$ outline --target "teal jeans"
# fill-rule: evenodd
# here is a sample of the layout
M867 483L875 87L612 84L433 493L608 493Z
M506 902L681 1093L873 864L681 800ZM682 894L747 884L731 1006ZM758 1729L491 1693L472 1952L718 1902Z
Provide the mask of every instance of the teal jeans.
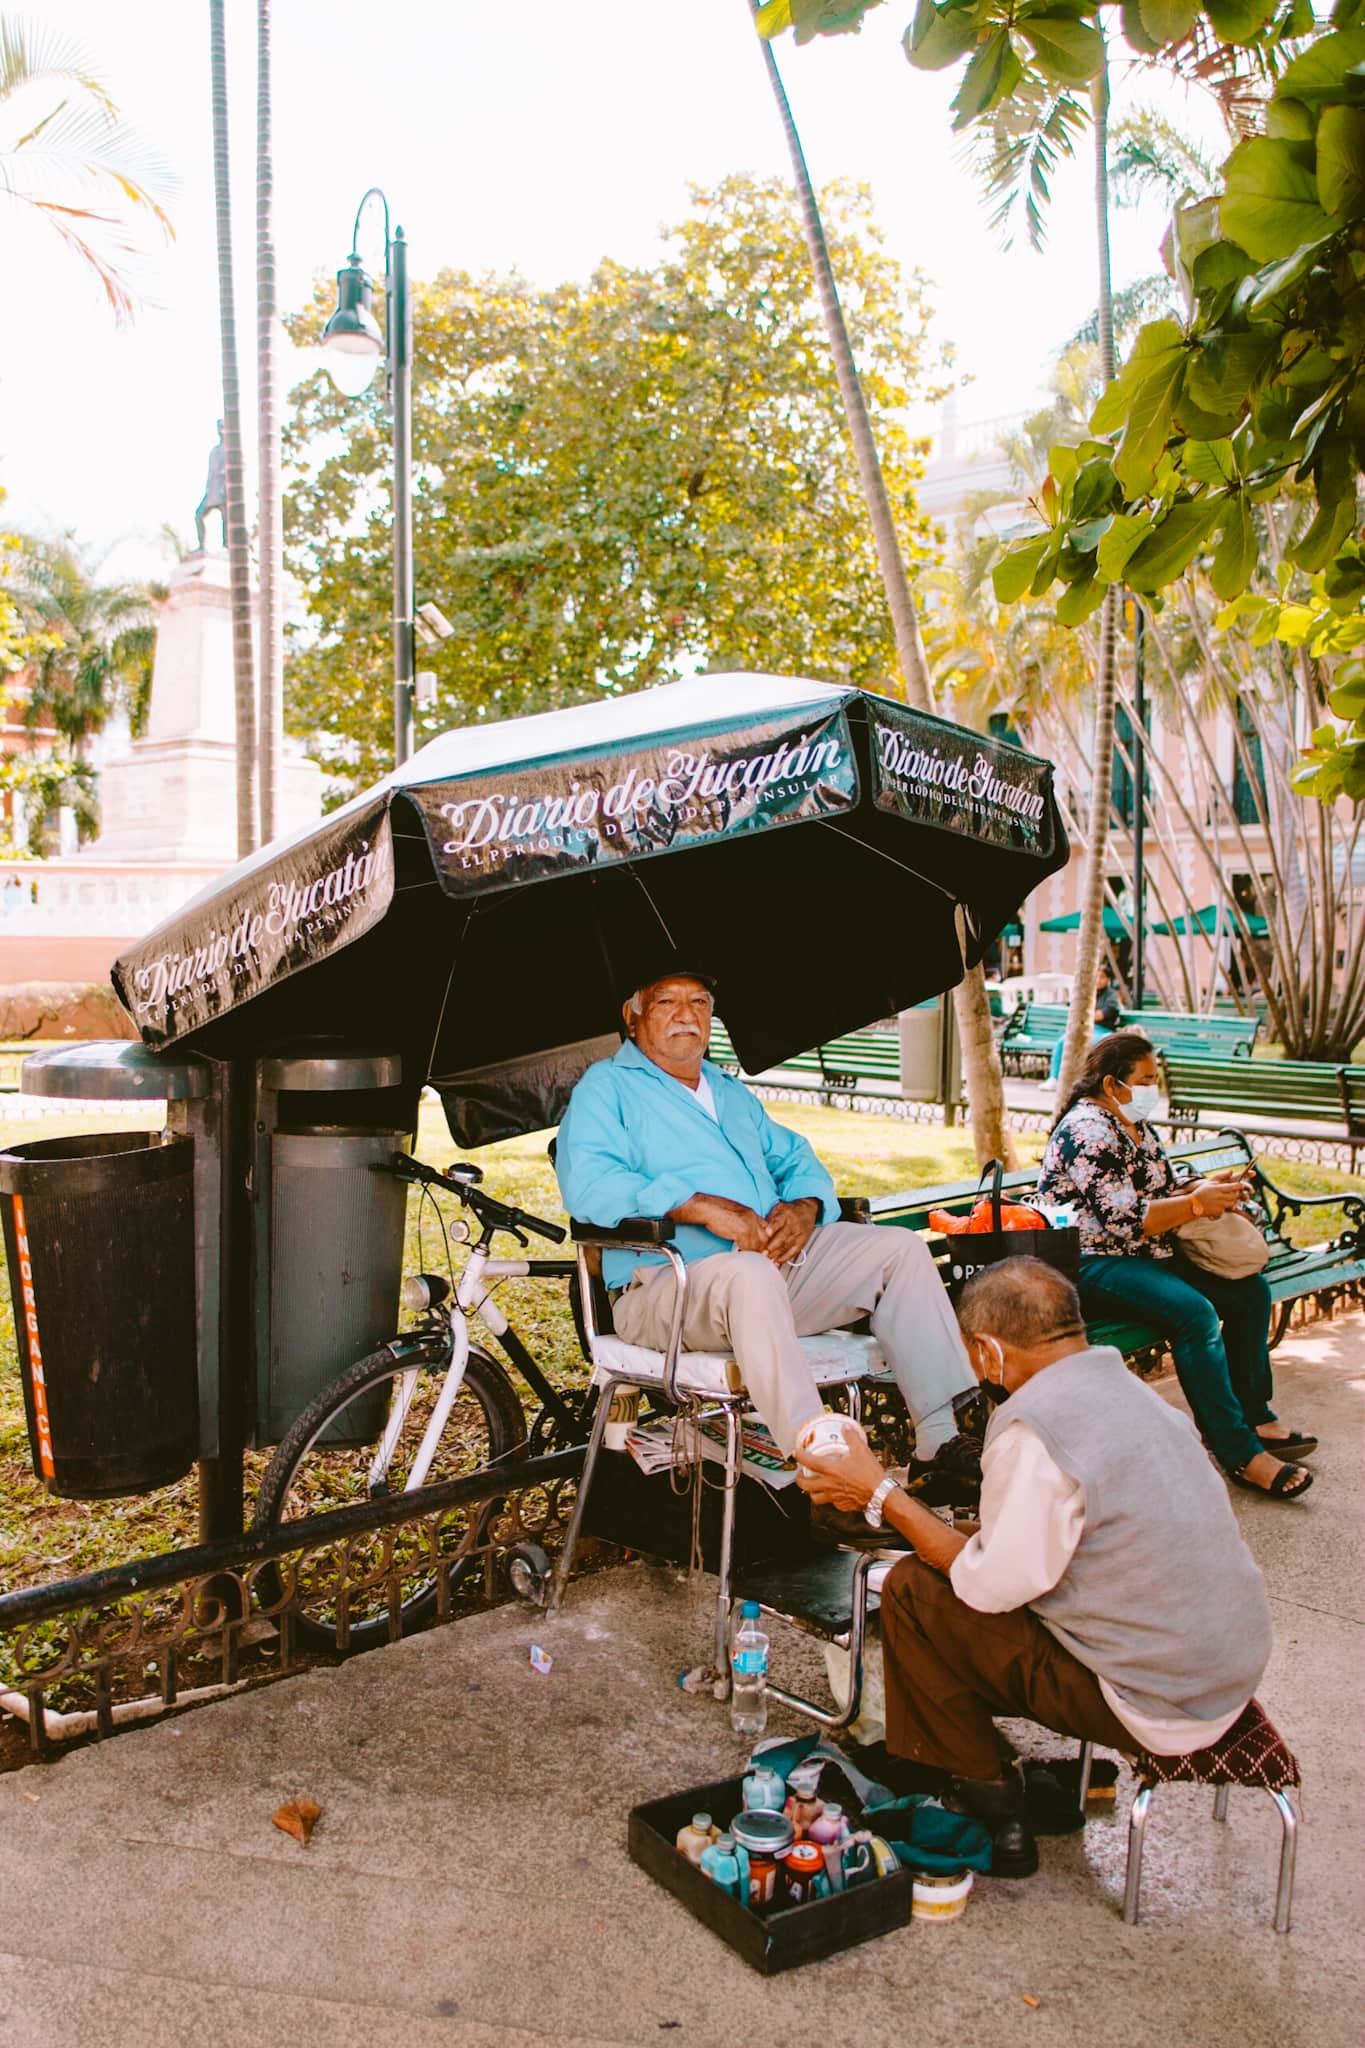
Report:
M1272 1407L1273 1379L1268 1346L1271 1295L1263 1273L1232 1280L1209 1273L1178 1254L1170 1258L1090 1256L1080 1259L1079 1278L1083 1309L1089 1321L1134 1319L1151 1325L1169 1340L1180 1385L1205 1443L1225 1472L1237 1471L1265 1447L1256 1426L1275 1419Z

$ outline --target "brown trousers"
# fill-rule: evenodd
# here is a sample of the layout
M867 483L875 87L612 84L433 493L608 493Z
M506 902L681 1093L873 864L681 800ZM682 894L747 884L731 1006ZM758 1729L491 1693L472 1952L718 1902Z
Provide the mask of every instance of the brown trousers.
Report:
M983 1614L958 1599L947 1577L913 1556L896 1565L883 1586L880 1607L886 1690L886 1743L891 1753L977 1781L999 1777L1004 1750L993 1724L993 1716L1028 1718L1058 1732L1132 1754L1137 1742L1107 1705L1094 1674L1061 1646L1029 1608Z

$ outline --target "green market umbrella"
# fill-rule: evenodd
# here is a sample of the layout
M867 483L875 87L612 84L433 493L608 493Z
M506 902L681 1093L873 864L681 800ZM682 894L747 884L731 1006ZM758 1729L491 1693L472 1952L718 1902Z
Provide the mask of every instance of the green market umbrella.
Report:
M1213 936L1220 926L1220 912L1217 906L1209 905L1195 913L1192 926L1207 936ZM1191 920L1182 914L1170 923L1157 923L1151 928L1155 936L1185 936L1191 929ZM1265 918L1253 913L1244 913L1244 922L1252 937L1260 938L1268 935L1268 924ZM1231 912L1224 908L1221 914L1221 931L1226 934L1240 936L1240 928Z
M1061 933L1077 931L1081 921L1080 912L1076 911L1043 921L1038 929L1045 933ZM1121 940L1130 936L1129 929L1110 906L1106 905L1103 912L1105 936L1112 940Z

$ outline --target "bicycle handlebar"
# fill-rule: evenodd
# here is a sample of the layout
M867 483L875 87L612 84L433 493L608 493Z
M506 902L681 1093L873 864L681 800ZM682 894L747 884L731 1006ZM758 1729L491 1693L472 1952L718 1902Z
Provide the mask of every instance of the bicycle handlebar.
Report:
M375 1169L392 1173L399 1179L439 1187L456 1195L486 1226L511 1232L528 1231L555 1243L562 1243L568 1234L563 1228L496 1199L470 1183L443 1173L406 1154L394 1153L388 1165Z

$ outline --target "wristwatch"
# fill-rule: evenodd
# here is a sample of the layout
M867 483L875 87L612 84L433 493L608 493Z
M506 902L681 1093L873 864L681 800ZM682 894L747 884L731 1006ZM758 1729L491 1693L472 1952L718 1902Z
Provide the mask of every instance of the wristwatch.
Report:
M899 1482L889 1474L877 1486L866 1505L864 1511L864 1520L870 1528L877 1529L883 1526L884 1516L884 1503L891 1492L895 1490Z
M1203 1217L1206 1213L1203 1203L1198 1193L1194 1192L1189 1196L1194 1217Z

